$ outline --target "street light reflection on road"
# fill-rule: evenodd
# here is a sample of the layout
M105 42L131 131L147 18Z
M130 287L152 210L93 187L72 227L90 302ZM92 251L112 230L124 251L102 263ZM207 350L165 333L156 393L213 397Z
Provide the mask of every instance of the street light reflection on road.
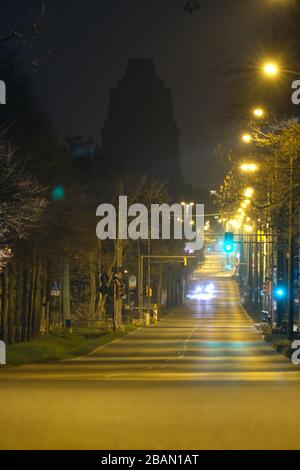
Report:
M204 300L208 301L213 299L215 296L211 293L205 293L201 292L203 293L188 294L187 297L187 299L192 300Z

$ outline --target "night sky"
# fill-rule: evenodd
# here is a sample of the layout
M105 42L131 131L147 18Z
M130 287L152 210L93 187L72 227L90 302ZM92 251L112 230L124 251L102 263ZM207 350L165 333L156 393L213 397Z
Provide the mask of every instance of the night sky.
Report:
M175 116L181 131L181 164L184 178L196 186L208 187L217 183L223 171L213 151L223 138L219 122L228 97L229 85L226 79L213 70L227 59L243 58L251 51L261 22L268 17L271 0L205 0L200 10L193 15L183 13L183 0L48 0L45 21L50 26L38 41L38 48L42 53L50 49L51 53L33 73L34 89L43 108L53 119L55 127L61 137L69 135L81 135L92 138L101 145L101 129L106 118L109 91L124 74L129 58L142 57L153 58L159 75L172 90ZM36 10L37 1L5 0L4 14L6 21L16 23Z

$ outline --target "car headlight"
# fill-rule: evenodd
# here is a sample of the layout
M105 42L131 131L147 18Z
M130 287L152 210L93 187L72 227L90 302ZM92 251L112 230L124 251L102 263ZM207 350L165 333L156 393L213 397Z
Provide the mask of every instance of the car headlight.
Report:
M212 293L214 289L214 285L211 283L209 284L205 287L205 291L208 293Z

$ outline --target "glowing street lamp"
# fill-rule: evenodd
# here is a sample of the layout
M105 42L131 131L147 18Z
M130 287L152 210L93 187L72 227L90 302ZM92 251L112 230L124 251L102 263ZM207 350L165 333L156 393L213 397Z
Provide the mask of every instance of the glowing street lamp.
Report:
M244 225L244 228L245 232L251 233L253 231L253 227L250 225Z
M249 199L253 197L254 193L254 189L250 187L249 187L247 188L246 188L244 192L244 196Z
M265 111L261 108L255 108L253 111L253 113L254 117L259 118L263 118L265 114Z
M254 163L244 163L240 165L240 170L245 173L253 173L257 171L258 169L258 165Z
M235 219L233 219L229 221L228 224L230 226L235 227L233 228L238 229L241 225L239 221Z
M274 62L266 62L263 66L263 73L267 76L271 78L273 78L277 76L279 74L280 70L278 64Z
M246 133L242 135L242 140L243 142L249 144L252 140L252 136L248 133Z
M250 205L251 201L248 199L246 200L244 200L241 205L241 208L245 209Z
M298 71L287 69L280 68L279 65L275 62L266 62L262 67L262 71L264 75L270 78L276 78L281 72L298 76L300 76L300 72Z

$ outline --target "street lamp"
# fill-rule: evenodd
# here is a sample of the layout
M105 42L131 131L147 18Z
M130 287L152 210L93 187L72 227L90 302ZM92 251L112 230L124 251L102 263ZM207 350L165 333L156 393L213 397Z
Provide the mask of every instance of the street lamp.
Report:
M245 173L253 173L257 171L258 171L258 165L255 163L245 163L247 162L240 164L240 170Z
M254 117L260 119L258 118L263 118L265 114L265 111L261 108L255 108L253 111L253 113Z
M250 225L244 225L244 227L243 227L245 231L245 232L250 233L253 231L253 227Z
M245 209L250 205L251 201L248 199L247 199L243 201L241 205L242 208Z
M300 76L300 72L298 71L288 69L284 69L280 68L278 64L275 62L268 62L263 65L262 70L262 71L264 75L270 78L274 78L278 76L281 72L291 74L298 76Z
M181 204L181 206L185 206L189 207L189 206L193 207L195 204L194 202L187 203L184 201L182 201Z
M249 187L245 189L244 192L245 197L249 199L252 197L253 197L254 193L254 189L251 187Z
M263 66L263 73L267 76L271 78L273 78L277 76L279 74L280 70L280 69L277 63L273 62L266 62Z
M249 144L252 140L252 136L248 133L246 133L242 135L242 140L243 142Z
M240 228L241 224L240 223L237 219L233 219L229 221L228 224L230 226L234 227L236 229Z

